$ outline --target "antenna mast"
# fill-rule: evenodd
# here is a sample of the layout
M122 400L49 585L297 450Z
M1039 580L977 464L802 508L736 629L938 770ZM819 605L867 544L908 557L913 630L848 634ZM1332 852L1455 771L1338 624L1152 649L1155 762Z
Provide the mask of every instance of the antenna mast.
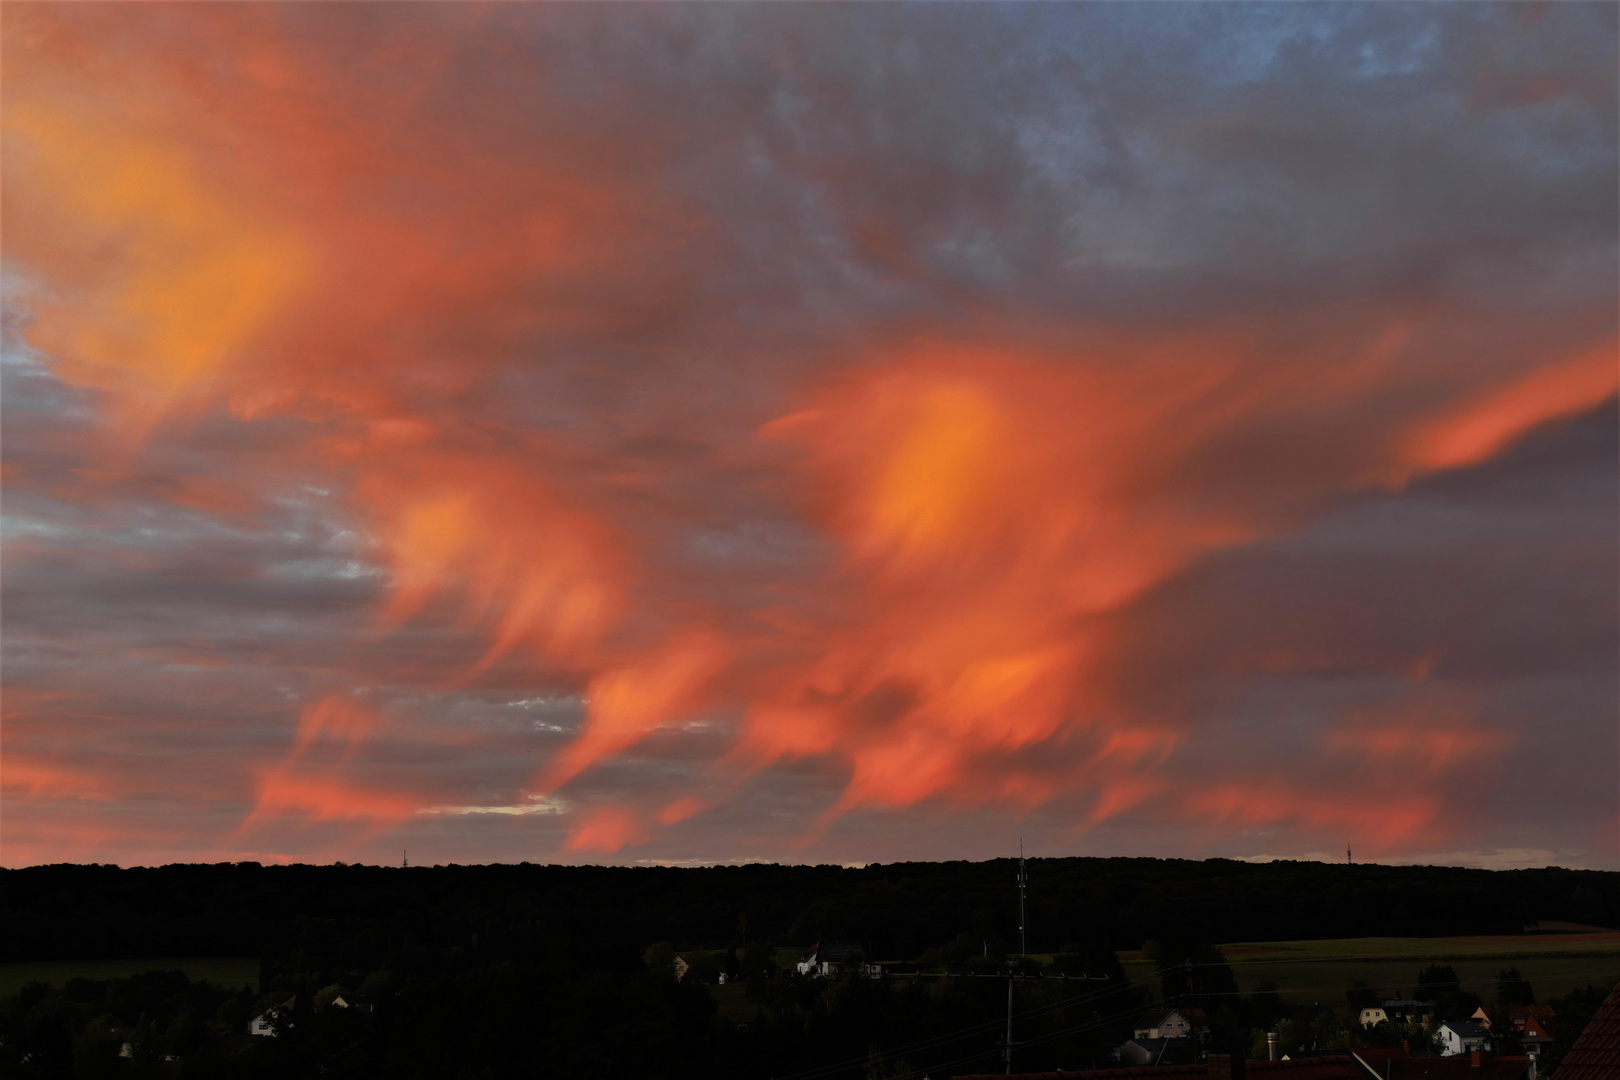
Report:
M1020 837L1019 878L1020 926L1020 956L1027 954L1025 908L1026 876L1022 842Z

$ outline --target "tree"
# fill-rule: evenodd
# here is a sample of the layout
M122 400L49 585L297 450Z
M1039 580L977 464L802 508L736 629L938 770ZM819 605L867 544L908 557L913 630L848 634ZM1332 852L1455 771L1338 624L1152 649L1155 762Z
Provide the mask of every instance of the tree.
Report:
M1434 998L1444 994L1454 994L1460 992L1460 979L1451 965L1431 965L1420 970L1418 977L1418 991L1420 995L1426 994Z
M1266 980L1259 985L1252 997L1251 1002L1256 1020L1263 1025L1268 1025L1281 1014L1282 1006L1277 983L1273 980Z
M648 947L642 956L648 973L656 977L666 977L674 980L673 962L677 952L670 942L658 942Z
M1353 1016L1359 1017L1361 1009L1378 1006L1379 998L1378 994L1363 981L1358 980L1353 982L1346 992L1346 1003Z
M1535 996L1530 983L1522 977L1517 968L1509 968L1500 972L1496 987L1496 1000L1499 1005L1534 1005Z

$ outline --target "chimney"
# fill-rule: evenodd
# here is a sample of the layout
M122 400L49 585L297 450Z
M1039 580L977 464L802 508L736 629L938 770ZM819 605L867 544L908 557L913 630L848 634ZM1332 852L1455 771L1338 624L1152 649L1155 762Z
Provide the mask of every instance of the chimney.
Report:
M1411 1048L1409 1039L1402 1039L1402 1047L1403 1051L1406 1056L1411 1056Z
M1482 1051L1478 1050L1472 1050L1470 1057L1471 1068L1478 1069L1482 1067L1483 1059Z
M1267 1033L1266 1037L1268 1053L1268 1058L1271 1062L1279 1060L1279 1048L1278 1033L1274 1031Z
M1212 1080L1246 1080L1245 1060L1242 1055L1211 1053L1207 1055L1208 1077Z

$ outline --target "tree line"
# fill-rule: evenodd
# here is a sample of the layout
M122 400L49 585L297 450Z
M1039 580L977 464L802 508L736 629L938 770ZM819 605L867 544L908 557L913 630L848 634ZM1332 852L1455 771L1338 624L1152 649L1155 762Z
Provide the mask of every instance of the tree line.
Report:
M873 959L912 959L962 938L1005 950L1017 937L1016 861L901 863L860 867L756 865L688 868L515 865L412 867L221 864L130 868L66 865L0 870L0 961L169 956L253 956L294 946L361 953L412 940L452 946L538 922L601 942L673 942L682 947L726 947L757 939L806 944L822 939L859 941ZM1512 871L1310 863L1067 858L1029 860L1029 949L1044 954L1072 942L1132 949L1170 929L1208 942L1514 933L1537 919L1620 925L1620 873L1553 868Z

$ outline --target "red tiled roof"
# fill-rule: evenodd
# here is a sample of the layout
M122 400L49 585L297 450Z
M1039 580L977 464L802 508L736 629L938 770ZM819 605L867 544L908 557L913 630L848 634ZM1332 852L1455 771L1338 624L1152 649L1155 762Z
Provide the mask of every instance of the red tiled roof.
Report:
M1328 1056L1280 1061L1250 1061L1246 1063L1247 1076L1274 1077L1278 1080L1365 1080L1365 1074L1349 1056ZM1065 1071L1012 1074L1011 1080L1135 1080L1185 1078L1207 1078L1210 1072L1207 1065L1123 1067L1080 1071ZM1010 1080L1005 1076L994 1074L972 1074L952 1078L952 1080Z
M1471 1053L1434 1058L1392 1058L1385 1063L1382 1075L1389 1080L1522 1080L1528 1073L1530 1062L1528 1056L1504 1056L1484 1059L1478 1067L1473 1066Z
M1591 1020L1566 1054L1556 1070L1557 1080L1611 1080L1620 1075L1620 983L1614 989L1596 1011Z
M1408 1059L1411 1055L1405 1047L1369 1047L1354 1051L1354 1056L1378 1077L1383 1078L1387 1072L1387 1063L1393 1059Z
M1551 1006L1543 1005L1532 1005L1528 1006L1514 1005L1508 1007L1508 1013L1510 1018L1516 1021L1529 1017L1534 1017L1543 1021L1551 1020L1555 1014Z

